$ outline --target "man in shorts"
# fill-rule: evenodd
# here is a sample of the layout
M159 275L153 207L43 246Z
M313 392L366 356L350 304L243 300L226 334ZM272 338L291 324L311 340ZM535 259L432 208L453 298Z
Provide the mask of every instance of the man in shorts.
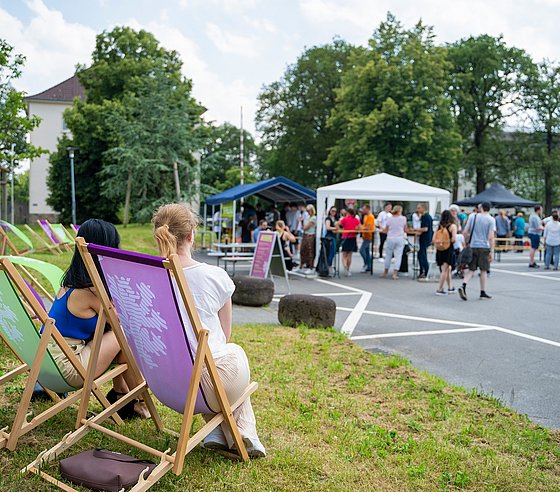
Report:
M541 234L544 229L541 216L542 214L542 207L538 205L534 207L534 212L530 215L529 220L528 236L531 244L529 260L529 268L539 268L539 265L535 261L535 252L539 249L540 245Z
M465 227L464 235L465 241L470 241L470 246L473 254L472 261L468 264L468 269L464 274L463 284L458 290L459 295L462 300L467 301L466 286L478 268L480 271L480 300L492 299L486 292L487 271L488 273L494 250L494 242L496 227L495 219L488 213L491 207L489 202L485 202L480 205L481 211L470 216Z

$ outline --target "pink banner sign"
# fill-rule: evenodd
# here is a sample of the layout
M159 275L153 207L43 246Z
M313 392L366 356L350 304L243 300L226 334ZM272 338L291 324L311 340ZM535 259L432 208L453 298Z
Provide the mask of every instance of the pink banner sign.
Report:
M259 233L256 246L252 265L251 267L250 276L261 278L265 278L267 277L274 248L276 241L276 232L263 231Z

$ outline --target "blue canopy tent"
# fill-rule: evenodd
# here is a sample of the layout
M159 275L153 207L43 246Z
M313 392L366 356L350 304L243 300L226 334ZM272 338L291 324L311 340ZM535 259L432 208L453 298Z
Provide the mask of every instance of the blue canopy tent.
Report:
M212 206L212 216L214 216L216 206L220 207L219 223L222 223L222 204L233 202L233 231L235 231L236 202L241 199L250 196L256 196L274 203L300 201L308 202L316 200L316 192L282 176L279 176L258 182L239 185L207 198L204 210L204 222L206 225L206 206ZM219 243L221 239L221 231L218 238Z

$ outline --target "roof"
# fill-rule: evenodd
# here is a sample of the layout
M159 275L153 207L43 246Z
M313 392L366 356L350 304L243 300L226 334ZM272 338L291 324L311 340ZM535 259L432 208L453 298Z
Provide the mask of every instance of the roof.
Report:
M273 202L310 201L315 200L316 196L315 192L282 176L254 183L239 185L230 189L207 198L206 205L218 205L234 201L249 196L254 195Z
M75 97L79 97L81 99L85 99L85 91L76 74L66 80L42 92L25 98L26 101L66 102L71 103Z
M450 195L449 191L444 189L430 186L386 173L378 174L322 187L317 190L318 194L334 196L338 198L360 198L394 200L420 200L432 197L437 197L448 198Z
M473 197L462 200L456 202L457 205L464 206L475 206L483 202L489 202L494 207L501 207L505 208L514 207L530 207L540 204L538 202L527 200L514 194L499 183L495 183L485 190Z

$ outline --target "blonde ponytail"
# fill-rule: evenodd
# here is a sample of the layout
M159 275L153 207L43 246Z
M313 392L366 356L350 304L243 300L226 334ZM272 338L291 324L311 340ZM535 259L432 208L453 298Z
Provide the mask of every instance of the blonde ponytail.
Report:
M161 255L168 258L173 254L177 254L177 242L176 237L169 232L169 227L167 223L161 226L156 228L154 232L155 238Z
M198 224L198 217L189 206L183 203L161 205L155 212L152 219L154 230L154 236L161 255L167 257L177 253L178 249L183 246L195 231Z

